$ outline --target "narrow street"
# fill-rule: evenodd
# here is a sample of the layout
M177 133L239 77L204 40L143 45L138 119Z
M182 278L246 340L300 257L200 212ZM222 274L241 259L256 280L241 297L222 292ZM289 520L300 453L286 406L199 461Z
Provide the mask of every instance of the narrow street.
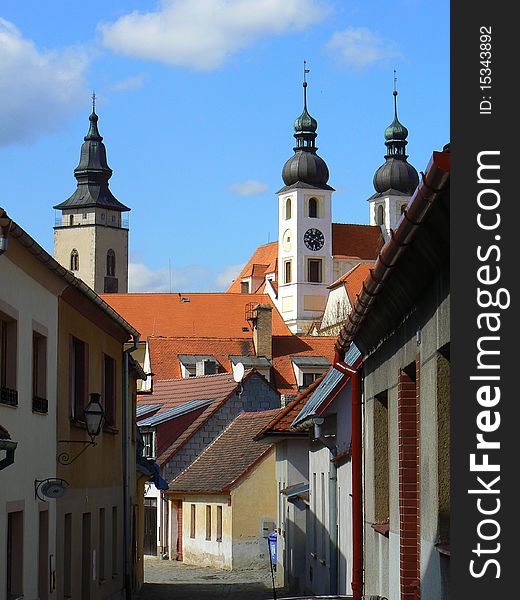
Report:
M271 575L269 569L261 570L226 571L215 569L191 566L175 561L163 561L153 557L145 557L145 583L139 596L139 600L193 600L197 599L210 600L271 600L273 596ZM277 589L277 597L283 595L282 590Z

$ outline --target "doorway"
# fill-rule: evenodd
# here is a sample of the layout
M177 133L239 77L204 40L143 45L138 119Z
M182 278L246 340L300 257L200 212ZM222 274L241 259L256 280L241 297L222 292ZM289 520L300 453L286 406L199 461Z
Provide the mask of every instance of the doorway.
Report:
M157 554L157 498L144 498L144 554L156 556Z

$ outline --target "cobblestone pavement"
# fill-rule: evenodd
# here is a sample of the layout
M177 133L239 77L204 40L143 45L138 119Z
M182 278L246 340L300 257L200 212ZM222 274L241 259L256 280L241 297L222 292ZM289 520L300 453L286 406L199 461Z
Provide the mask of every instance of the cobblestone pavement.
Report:
M145 557L145 583L139 596L139 600L206 600L271 600L273 596L271 574L269 568L262 570L224 571L216 569L190 566L176 561L160 560L154 557ZM277 597L282 596L282 590L277 590Z

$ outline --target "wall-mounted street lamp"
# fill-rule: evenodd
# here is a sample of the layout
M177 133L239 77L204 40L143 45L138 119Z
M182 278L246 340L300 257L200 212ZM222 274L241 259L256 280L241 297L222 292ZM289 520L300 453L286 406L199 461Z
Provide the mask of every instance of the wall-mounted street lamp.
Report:
M96 393L90 393L90 403L84 408L84 415L87 432L91 440L59 440L58 443L75 443L84 444L85 447L75 456L71 458L69 453L65 452L60 453L57 459L60 464L65 465L70 465L90 446L96 446L95 438L100 434L105 414L100 402L100 394Z

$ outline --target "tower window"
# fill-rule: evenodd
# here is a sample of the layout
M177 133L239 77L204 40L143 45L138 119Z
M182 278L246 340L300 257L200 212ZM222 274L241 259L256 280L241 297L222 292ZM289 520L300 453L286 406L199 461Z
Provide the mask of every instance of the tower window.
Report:
M377 218L376 220L378 225L380 225L384 224L385 221L384 216L384 207L383 205L379 205L377 208Z
M308 216L312 218L317 218L318 216L318 200L315 198L311 198L309 199L308 208L309 214Z
M284 283L289 284L287 283L291 283L292 279L291 267L292 267L292 260L288 260L284 262Z
M321 283L323 281L322 268L322 259L309 259L307 264L308 268L308 281L311 282Z
M107 276L111 276L111 277L115 276L116 267L116 263L115 252L111 249L109 249L107 253L107 261L106 270Z
M69 224L71 227L74 223L74 218L72 214L69 217Z
M286 200L285 207L285 218L286 220L291 219L291 198L289 198Z
M70 270L74 271L78 271L79 269L79 254L76 248L71 251L70 260Z
M407 206L408 205L404 204L402 205L401 206L401 215L404 214L405 211Z

